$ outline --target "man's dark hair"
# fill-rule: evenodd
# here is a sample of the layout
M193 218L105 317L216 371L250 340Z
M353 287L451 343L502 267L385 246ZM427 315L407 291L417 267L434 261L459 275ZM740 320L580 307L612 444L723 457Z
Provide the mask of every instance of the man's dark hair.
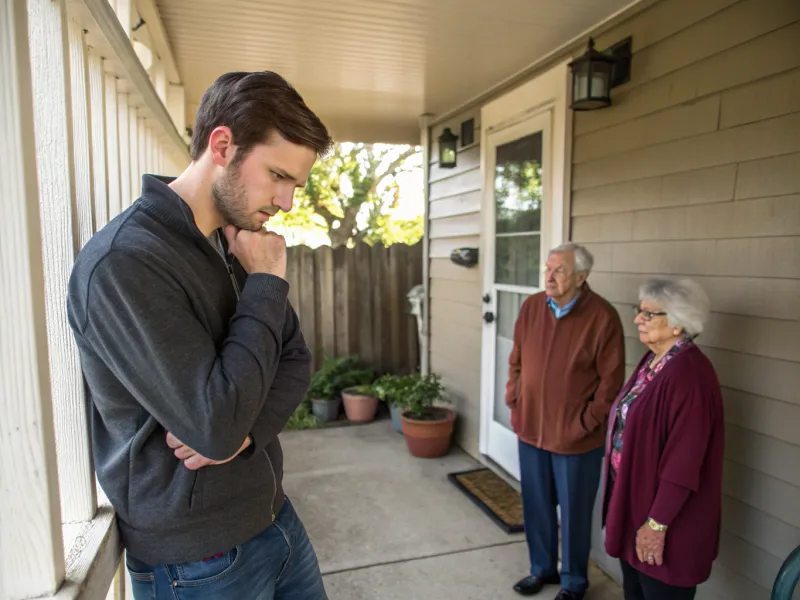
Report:
M326 127L316 115L309 109L300 95L284 78L274 72L264 71L260 72L233 72L220 76L203 95L197 112L191 145L191 158L196 161L207 148L210 134L216 127L225 126L230 128L234 142L238 148L236 160L241 161L254 146L266 142L270 134L277 132L289 142L313 148L320 157L326 155L332 147L332 141Z

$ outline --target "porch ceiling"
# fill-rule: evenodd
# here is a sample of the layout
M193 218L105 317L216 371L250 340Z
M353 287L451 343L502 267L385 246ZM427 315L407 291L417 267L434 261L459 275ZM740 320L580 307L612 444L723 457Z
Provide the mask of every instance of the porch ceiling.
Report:
M203 92L219 74L234 70L274 70L288 78L331 129L337 140L419 143L418 119L422 113L441 113L455 107L491 87L625 6L628 0L284 0L156 0L186 91L188 121L192 120Z

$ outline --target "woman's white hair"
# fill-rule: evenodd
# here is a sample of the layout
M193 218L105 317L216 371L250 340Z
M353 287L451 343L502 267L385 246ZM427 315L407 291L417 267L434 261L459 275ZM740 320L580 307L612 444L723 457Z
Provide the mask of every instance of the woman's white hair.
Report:
M702 333L710 313L710 301L702 287L694 281L689 279L683 279L678 281L654 278L647 281L640 287L639 295L640 301L646 299L657 303L662 310L666 312L669 326L683 329L687 335L694 337Z
M569 252L573 252L575 268L575 272L584 272L589 275L593 266L594 260L593 255L584 247L573 242L567 242L550 250L549 255Z

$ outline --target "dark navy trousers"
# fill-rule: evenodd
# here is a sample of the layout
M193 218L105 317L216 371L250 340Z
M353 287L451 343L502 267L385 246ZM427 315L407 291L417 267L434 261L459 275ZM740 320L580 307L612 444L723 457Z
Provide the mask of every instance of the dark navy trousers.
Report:
M591 544L592 514L601 474L604 449L602 447L584 454L564 455L541 450L519 440L519 453L524 523L531 564L531 575L538 577L548 577L558 572L558 521L556 507L561 507L562 564L560 576L562 588L578 594L585 592L588 587L588 564Z

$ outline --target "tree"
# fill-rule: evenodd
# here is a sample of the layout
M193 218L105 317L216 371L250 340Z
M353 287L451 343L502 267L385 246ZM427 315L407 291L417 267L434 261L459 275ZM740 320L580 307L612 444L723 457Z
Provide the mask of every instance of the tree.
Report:
M399 219L394 214L400 203L400 187L397 180L399 174L421 168L421 153L417 147L376 144L372 145L343 143L337 144L331 154L317 162L311 172L306 187L295 194L295 206L292 211L275 218L271 224L289 231L296 229L315 229L326 234L333 247L362 240L368 243L414 243L422 237L422 214L410 219Z

